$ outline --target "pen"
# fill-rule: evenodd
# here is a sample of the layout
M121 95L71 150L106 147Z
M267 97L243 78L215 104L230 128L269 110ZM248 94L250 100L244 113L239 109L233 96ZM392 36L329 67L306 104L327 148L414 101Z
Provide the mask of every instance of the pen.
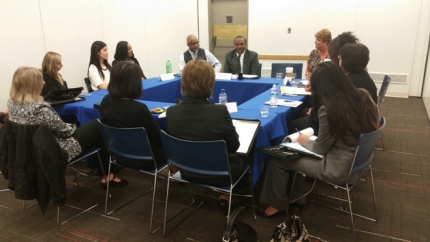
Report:
M292 102L292 100L284 100L284 102Z
M296 128L296 131L300 134L302 133Z

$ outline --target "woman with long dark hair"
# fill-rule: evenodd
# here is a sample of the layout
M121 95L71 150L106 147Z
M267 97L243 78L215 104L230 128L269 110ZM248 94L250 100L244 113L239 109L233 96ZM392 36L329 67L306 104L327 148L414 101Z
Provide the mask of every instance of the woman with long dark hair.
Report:
M126 41L121 41L117 43L114 59L115 59L112 63L112 65L114 65L121 61L128 61L137 64L139 67L140 65L137 59L135 58L133 50L131 44ZM142 70L142 75L143 79L147 79L146 78Z
M319 134L316 140L311 140L305 135L301 134L298 139L299 144L316 153L323 155L322 159L303 157L293 160L271 159L268 164L261 196L260 203L270 204L265 210L261 210L257 213L263 217L273 217L281 211L286 209L289 201L287 191L290 171L301 171L312 177L329 182L345 182L354 157L358 139L361 134L376 130L378 126L378 111L368 92L362 89L355 88L342 71L340 67L331 62L324 62L317 65L311 77L312 93L314 97L313 109L318 110ZM297 176L293 194L297 197L304 195L304 176ZM355 180L360 177L362 173L353 173L349 179ZM304 198L296 202L302 207L305 202Z
M106 89L108 85L110 78L110 74L111 66L108 62L108 51L107 46L104 42L100 41L95 41L91 47L91 52L88 72L87 73L89 80L90 78L92 88L93 90Z

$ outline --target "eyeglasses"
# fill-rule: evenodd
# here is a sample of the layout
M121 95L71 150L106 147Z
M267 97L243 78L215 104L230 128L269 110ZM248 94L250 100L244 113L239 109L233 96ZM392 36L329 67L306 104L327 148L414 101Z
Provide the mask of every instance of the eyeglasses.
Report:
M341 55L338 55L338 59L341 60L342 59Z

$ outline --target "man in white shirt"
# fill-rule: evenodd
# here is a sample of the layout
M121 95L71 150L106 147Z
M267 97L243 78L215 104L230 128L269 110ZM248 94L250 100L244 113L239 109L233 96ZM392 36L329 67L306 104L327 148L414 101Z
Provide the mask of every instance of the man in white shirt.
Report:
M210 52L207 50L200 48L199 47L199 43L198 38L194 35L189 35L186 40L187 42L187 46L190 48L180 56L179 65L180 72L181 74L184 67L185 67L186 63L194 59L204 59L208 61L213 67L215 71L216 72L220 72L222 68L222 66L218 59Z

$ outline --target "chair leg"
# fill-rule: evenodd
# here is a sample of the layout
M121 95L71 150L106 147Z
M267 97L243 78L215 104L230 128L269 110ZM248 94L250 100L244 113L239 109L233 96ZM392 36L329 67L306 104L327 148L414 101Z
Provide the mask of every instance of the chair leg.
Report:
M353 214L351 203L350 195L349 191L350 192L348 184L347 183L346 187L348 199L349 211L351 219L352 228L351 228L353 233L354 239L355 240L356 240L355 227L354 225Z
M377 211L376 196L374 184L373 174L372 172L372 168L370 165L369 170L370 168L370 174L372 186L373 196L374 200L375 214L375 223L377 220Z
M104 176L105 178L107 189L106 188L105 203L105 213L107 216L107 207L108 203L109 189L109 181L111 169L111 163L109 163L107 178L105 177L107 176Z
M290 205L292 200L291 198L293 194L294 187L297 174L297 172L294 172L293 183L292 181L291 189L290 193L288 197L288 203L287 208L285 212L285 220L288 221L288 213Z
M153 188L152 205L151 211L150 224L150 232L152 232L153 216L154 211L155 197L156 190L157 178L157 173L158 175L157 169L156 169L154 177Z
M167 189L165 205L165 209L163 225L163 238L165 235L166 226L167 218L168 201L169 194L170 178L170 169L168 173Z

